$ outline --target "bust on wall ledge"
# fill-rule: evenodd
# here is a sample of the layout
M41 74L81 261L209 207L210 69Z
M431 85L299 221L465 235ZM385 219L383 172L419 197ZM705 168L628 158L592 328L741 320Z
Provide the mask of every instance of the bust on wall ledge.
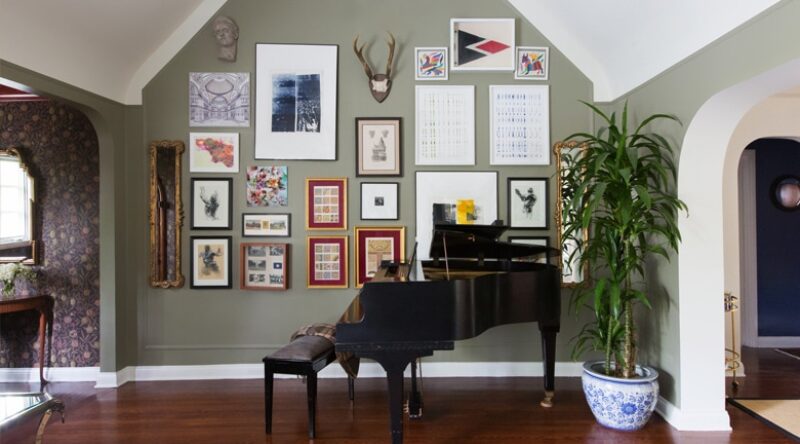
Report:
M229 62L235 62L237 55L237 43L239 35L239 28L235 21L229 17L225 16L218 16L213 20L212 25L215 38L218 44L218 59Z

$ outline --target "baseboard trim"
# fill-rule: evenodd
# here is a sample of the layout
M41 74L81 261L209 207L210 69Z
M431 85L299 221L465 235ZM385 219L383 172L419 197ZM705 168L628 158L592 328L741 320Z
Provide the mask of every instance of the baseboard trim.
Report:
M757 347L762 348L800 348L800 337L788 336L783 337L773 336L760 336L756 338L757 343Z
M100 372L99 367L53 367L44 369L44 376L48 381L59 382L75 382L96 381ZM39 367L32 368L4 368L0 369L0 382L39 383Z
M664 398L659 396L656 407L656 412L678 431L731 431L730 419L724 407L718 410L688 411L684 411L679 408Z

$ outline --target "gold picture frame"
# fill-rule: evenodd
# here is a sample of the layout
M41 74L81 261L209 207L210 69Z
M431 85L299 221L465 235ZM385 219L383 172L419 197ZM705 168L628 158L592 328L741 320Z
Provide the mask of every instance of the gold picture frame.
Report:
M561 252L561 258L559 262L559 268L561 272L561 287L576 287L584 284L589 278L588 264L584 263L582 267L572 266L580 261L580 252L588 240L588 229L582 230L582 239L563 239L565 217L570 217L569 211L565 212L566 203L570 194L568 184L565 183L565 176L570 163L585 150L587 146L574 141L568 142L558 142L554 145L553 152L555 158L557 186L555 219L556 227L556 238L558 247ZM577 247L577 251L573 252Z

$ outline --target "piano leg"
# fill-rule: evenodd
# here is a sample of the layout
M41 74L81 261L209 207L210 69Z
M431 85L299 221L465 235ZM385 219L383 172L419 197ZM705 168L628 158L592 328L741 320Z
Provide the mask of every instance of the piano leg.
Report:
M408 410L409 418L414 419L418 419L422 417L423 403L421 394L417 386L417 361L413 360L411 363L411 390L409 394L408 405Z
M363 357L367 357L376 361L383 367L387 374L389 398L390 427L392 440L392 444L402 444L403 440L403 407L404 389L403 391L404 378L403 373L408 364L417 358L418 353L390 352L392 353L376 353L362 354Z
M539 403L543 407L552 407L553 403L554 392L555 362L556 337L557 331L553 330L541 330L542 344L544 363L544 378L545 398Z

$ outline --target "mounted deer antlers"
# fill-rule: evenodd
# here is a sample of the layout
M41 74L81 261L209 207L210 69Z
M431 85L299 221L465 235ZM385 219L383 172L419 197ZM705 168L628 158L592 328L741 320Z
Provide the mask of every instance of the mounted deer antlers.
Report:
M391 33L387 32L390 38L387 42L389 51L385 74L375 74L363 55L363 51L367 44L358 47L358 35L353 42L353 49L355 53L362 65L365 73L369 80L369 86L373 97L380 103L384 101L389 94L392 85L391 76L395 46L396 42L394 37Z

